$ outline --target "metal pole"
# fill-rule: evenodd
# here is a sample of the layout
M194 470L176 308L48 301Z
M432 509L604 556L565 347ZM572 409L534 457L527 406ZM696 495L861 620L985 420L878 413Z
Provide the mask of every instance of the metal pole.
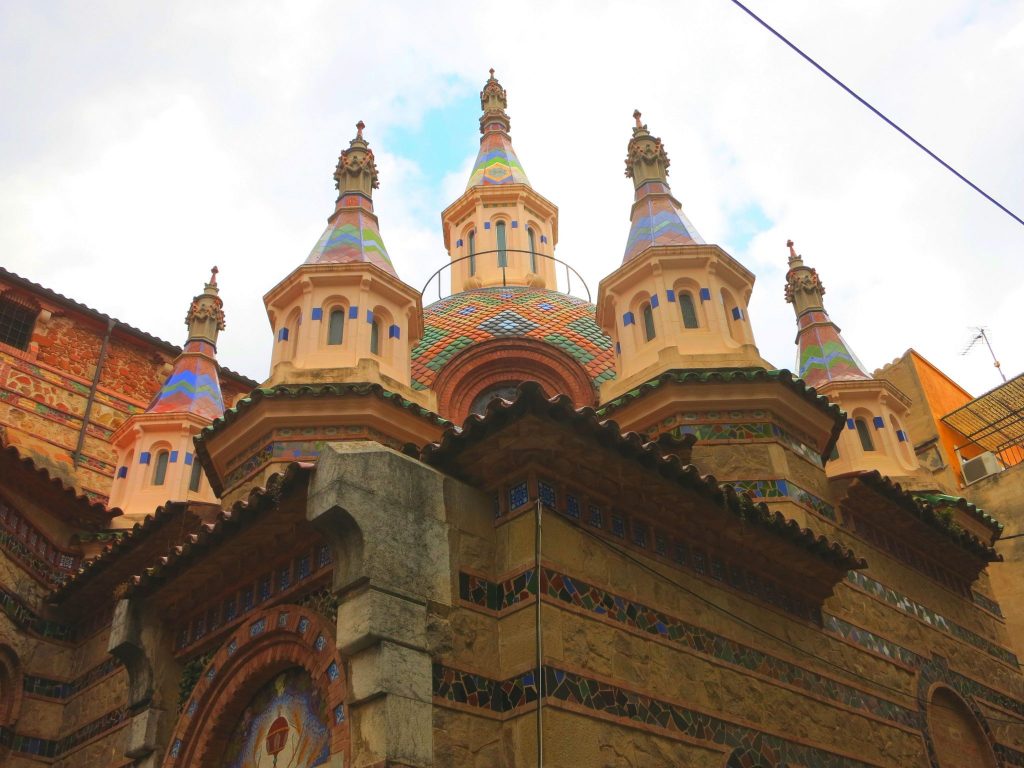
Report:
M543 731L542 702L544 693L543 674L541 607L542 607L541 592L541 559L542 537L541 529L542 509L542 501L538 498L536 504L535 545L535 572L537 593L536 598L536 658L537 692L536 727L537 751L537 768L543 768Z
M72 456L73 464L76 468L79 466L86 438L92 410L105 361L107 356L109 343L117 321L112 318L108 318L106 331L100 349L92 381L82 417L82 425L79 433L75 450Z
M1005 374L1001 369L1001 365L996 356L988 339L985 329L981 329L981 335L994 361L994 367L996 367L1005 383L1007 380Z

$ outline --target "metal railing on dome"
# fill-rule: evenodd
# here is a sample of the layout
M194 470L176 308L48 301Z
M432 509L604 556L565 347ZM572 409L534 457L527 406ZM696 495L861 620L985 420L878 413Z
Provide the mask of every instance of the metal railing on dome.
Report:
M520 249L506 248L482 251L454 259L434 272L426 282L421 292L421 296L425 298L428 289L435 280L437 281L437 292L438 300L445 298L442 292L442 275L454 265L472 259L477 259L491 255L498 261L497 266L502 270L502 285L507 286L508 254L525 254L537 258L547 259L565 268L566 288L564 293L573 295L573 279L574 275L585 292L587 301L593 303L590 290L586 282L577 270L566 262L553 256L535 251ZM553 286L551 290L558 290L557 286Z

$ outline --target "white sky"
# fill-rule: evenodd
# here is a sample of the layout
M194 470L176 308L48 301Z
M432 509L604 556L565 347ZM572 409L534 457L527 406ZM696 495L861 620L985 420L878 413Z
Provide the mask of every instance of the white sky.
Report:
M221 363L261 381L267 375L272 337L260 297L307 256L333 207L333 166L360 118L378 158L382 185L375 197L383 237L400 276L417 287L445 261L439 212L460 193L476 150L478 93L492 65L509 94L513 142L534 187L560 207L559 255L582 272L592 288L621 262L633 189L622 166L635 107L670 152L672 188L705 240L719 243L759 276L749 312L762 356L781 367L793 368L795 319L782 297L788 237L825 282L827 308L860 358L874 370L912 346L977 395L1001 381L983 348L961 357L971 326L986 325L1008 376L1024 369L1019 327L1024 295L1024 229L917 150L725 0L650 2L433 3L341 2L22 3L0 0L0 263L9 269L163 338L183 343L185 309L216 263L229 322L218 349ZM1024 216L1024 2L751 0L750 7L1017 214ZM456 130L437 126L452 114L466 117Z

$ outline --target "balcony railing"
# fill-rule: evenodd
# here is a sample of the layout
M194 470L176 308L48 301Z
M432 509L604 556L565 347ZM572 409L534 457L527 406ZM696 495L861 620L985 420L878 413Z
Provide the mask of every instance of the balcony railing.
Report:
M477 252L472 255L463 256L452 260L434 272L426 282L421 292L421 296L425 299L428 290L433 282L437 281L437 300L447 297L443 292L444 281L441 277L456 264L475 258L478 264L484 258L494 258L502 274L502 285L507 285L508 254L520 254L531 255L537 259L546 259L564 267L565 271L566 289L562 292L582 298L582 294L574 293L573 275L584 291L586 299L589 303L593 303L591 293L585 281L575 268L562 260L550 255L522 249L505 248ZM553 290L559 291L558 285L549 287Z

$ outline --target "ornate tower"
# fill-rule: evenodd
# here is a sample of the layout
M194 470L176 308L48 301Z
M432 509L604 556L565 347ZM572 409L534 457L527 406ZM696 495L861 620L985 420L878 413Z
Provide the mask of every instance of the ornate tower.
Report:
M263 297L275 338L268 385L306 383L371 382L419 402L424 397L410 388L410 348L422 335L420 294L398 278L388 256L373 208L372 192L379 186L374 155L363 135L364 123L358 122L356 136L340 156L334 176L338 192L335 209L324 232L306 261Z
M174 362L171 373L145 412L131 416L116 430L111 439L118 456L118 468L112 486L109 506L122 508L125 515L114 519L114 525L128 527L166 501L191 501L216 502L216 497L194 456L193 437L225 412L215 355L218 332L224 329L224 314L216 280L218 270L215 266L203 292L193 299L185 319L189 332L184 349Z
M212 485L227 504L241 498L291 461L316 462L328 442L372 440L399 450L408 443L423 445L437 438L445 422L434 414L437 399L431 391L411 387L411 348L424 334L420 293L398 278L385 249L371 195L379 183L376 164L359 121L356 136L340 156L334 176L339 194L325 231L306 260L263 297L275 338L270 379L226 417L205 430L195 446Z
M555 264L551 259L558 236L558 208L533 190L511 144L506 92L495 77L493 68L481 92L480 147L465 193L442 213L444 243L452 262L452 294L479 287L510 285L555 288Z
M789 252L785 300L793 305L797 318L798 371L801 378L846 411L847 421L825 470L830 477L855 472L877 470L888 476L905 476L916 471L919 465L913 446L903 426L910 406L909 398L888 381L872 378L843 339L839 329L826 312L823 301L825 289L815 269L806 266L791 240L787 242Z
M626 176L633 180L636 198L631 210L631 224L622 266L600 283L596 316L601 327L616 343L616 378L603 385L601 399L605 402L667 370L698 368L771 368L758 354L746 309L755 276L718 246L706 244L672 195L667 179L670 162L661 140L651 135L637 110L626 160Z

